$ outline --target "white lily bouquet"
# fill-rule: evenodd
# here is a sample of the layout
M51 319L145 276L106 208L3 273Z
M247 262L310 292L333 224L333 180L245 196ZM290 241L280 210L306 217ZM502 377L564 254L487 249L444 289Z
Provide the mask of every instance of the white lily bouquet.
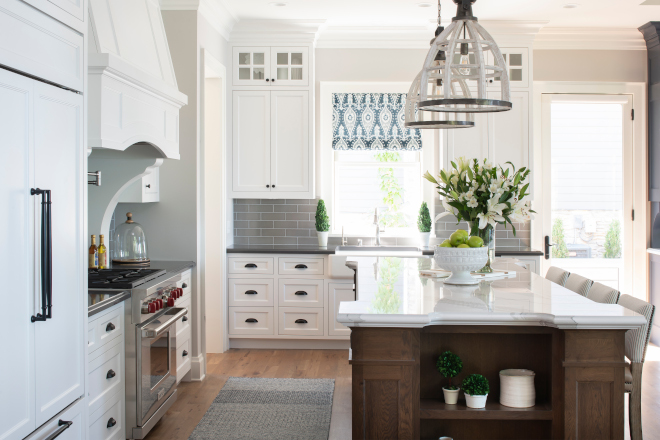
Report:
M470 235L481 237L489 248L489 262L483 270L489 272L491 262L494 257L494 231L497 224L510 225L515 237L516 231L513 223L531 220L533 211L529 200L524 200L528 195L529 183L525 183L530 173L529 169L523 167L516 170L512 162L505 162L511 167L494 166L485 158L482 164L477 160L461 157L451 163L453 169L440 171L439 182L427 171L423 177L435 185L442 199L442 203L447 213L456 216L458 222L467 221L470 226Z

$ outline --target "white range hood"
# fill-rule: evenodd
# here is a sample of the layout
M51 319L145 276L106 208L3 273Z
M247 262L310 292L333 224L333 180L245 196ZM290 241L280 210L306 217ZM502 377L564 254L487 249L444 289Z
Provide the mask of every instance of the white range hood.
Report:
M161 153L163 158L179 159L179 109L187 103L187 97L178 90L158 0L90 0L88 95L89 122L88 141L90 149L99 148L117 150L124 150L135 143L149 143Z

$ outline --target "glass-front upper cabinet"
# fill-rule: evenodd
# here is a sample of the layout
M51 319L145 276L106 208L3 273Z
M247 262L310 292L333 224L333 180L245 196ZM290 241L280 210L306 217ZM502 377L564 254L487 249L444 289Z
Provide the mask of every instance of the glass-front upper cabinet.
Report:
M271 75L270 72L270 61L271 47L234 47L233 54L233 85L266 85L270 84Z
M527 48L514 48L500 47L504 60L507 65L510 84L511 88L525 88L529 87L529 73L528 50ZM489 53L489 62L493 64L492 55ZM490 83L500 80L496 79Z
M275 86L309 86L309 76L308 47L233 47L233 69L234 75L233 82L235 86L245 85L250 86L270 85Z

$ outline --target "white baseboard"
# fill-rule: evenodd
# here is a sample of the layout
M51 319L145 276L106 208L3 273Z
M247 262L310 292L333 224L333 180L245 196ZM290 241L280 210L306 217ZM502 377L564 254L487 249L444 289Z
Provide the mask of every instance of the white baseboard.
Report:
M309 340L275 339L229 339L230 348L270 349L349 349L350 345L350 340Z
M203 381L205 377L206 366L205 361L203 354L199 354L197 357L193 357L191 361L191 381Z

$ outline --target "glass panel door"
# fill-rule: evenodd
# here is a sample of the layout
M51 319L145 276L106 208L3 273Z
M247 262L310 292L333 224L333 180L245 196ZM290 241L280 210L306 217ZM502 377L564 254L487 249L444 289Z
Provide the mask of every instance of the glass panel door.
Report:
M140 424L144 423L160 406L164 398L168 396L175 385L176 379L175 372L176 368L175 357L176 359L174 332L173 326L158 337L150 337L138 326L138 331L141 350L140 356L141 372L138 385L139 399L138 415L141 419Z
M266 85L270 83L270 48L266 47L234 47L234 76L233 85Z
M544 129L544 174L549 174L549 188L544 199L544 233L551 238L551 265L561 268L615 288L625 293L631 293L632 278L626 275L632 273L632 134L630 117L631 99L626 95L543 95Z
M309 84L308 75L308 49L304 47L277 47L271 49L271 60L274 60L271 70L271 78L275 79L272 85L291 85L306 86Z

